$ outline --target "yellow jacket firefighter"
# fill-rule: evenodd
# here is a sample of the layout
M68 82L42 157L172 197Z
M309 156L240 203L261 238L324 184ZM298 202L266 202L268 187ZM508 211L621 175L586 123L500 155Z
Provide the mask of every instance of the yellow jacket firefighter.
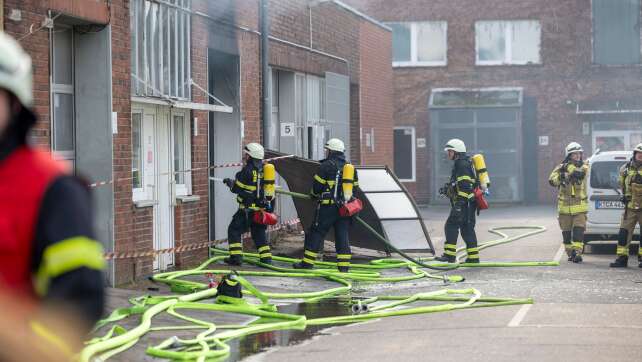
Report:
M573 215L588 212L587 187L587 176L589 167L587 162L580 162L577 164L570 162L558 165L552 172L549 178L549 182L551 186L559 188L558 199L558 212L561 214Z
M620 187L623 191L627 203L626 207L633 210L642 210L642 164L631 160L620 168L619 183Z

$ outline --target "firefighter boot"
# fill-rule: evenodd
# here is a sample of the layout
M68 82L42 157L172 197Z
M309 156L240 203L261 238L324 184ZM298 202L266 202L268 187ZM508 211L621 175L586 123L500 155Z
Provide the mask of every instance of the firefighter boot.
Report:
M628 267L628 256L621 255L617 257L617 259L612 263L610 263L610 267L615 268L624 268Z
M638 267L641 268L642 268L642 258L638 258L638 263L639 261Z
M232 266L241 266L242 262L242 259L240 255L231 255L231 256L224 258L224 262L229 265Z
M291 266L295 269L313 269L313 265L303 261L300 262L296 263L295 263Z
M339 272L346 273L349 271L349 267L347 266L338 266L338 268Z
M579 253L575 253L575 254L572 261L575 263L582 263L583 259L581 254Z
M444 254L444 255L435 258L434 260L442 262L453 263L457 262L456 261L455 256L448 255Z

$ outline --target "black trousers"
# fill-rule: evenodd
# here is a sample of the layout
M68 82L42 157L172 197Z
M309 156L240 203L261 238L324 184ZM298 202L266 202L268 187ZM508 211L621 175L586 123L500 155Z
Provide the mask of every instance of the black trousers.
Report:
M456 245L459 234L461 234L462 238L466 244L468 258L475 259L479 259L479 253L477 239L475 231L476 205L474 202L466 202L452 207L444 228L446 238L445 247L445 254L452 257L456 256Z
M242 235L250 230L252 238L257 249L259 249L259 253L263 254L261 248L269 253L269 248L264 248L267 244L266 234L267 226L258 224L253 222L253 217L254 211L246 209L239 209L233 216L232 220L228 228L228 236L229 250L231 255L240 255L242 252Z
M335 239L335 244L337 257L342 266L350 260L351 251L349 241L349 236L350 218L340 217L339 210L336 205L320 205L316 222L312 224L305 236L305 240L304 244L305 250L305 254L310 258L304 258L304 262L313 263L314 258L321 250L325 237L332 227L334 227Z

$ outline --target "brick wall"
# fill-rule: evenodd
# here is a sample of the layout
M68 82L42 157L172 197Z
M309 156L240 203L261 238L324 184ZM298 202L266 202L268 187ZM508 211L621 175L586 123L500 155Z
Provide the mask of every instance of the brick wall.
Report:
M362 148L361 160L364 165L393 165L393 157L392 106L392 90L390 86L392 82L391 61L391 32L368 22L360 22L360 83L359 88L361 127L365 130L374 130L374 153L370 147Z
M642 67L605 67L592 64L591 13L590 0L557 1L553 0L525 0L516 2L503 0L479 0L474 5L464 0L407 0L402 7L396 2L381 0L347 0L346 2L382 21L408 21L439 20L448 22L448 65L443 67L394 68L394 118L397 125L416 125L417 137L427 139L429 147L417 150L417 185L407 184L421 202L429 201L430 195L423 190L430 190L431 152L440 152L442 145L431 145L427 110L428 98L433 88L454 87L470 88L489 87L524 87L524 96L537 98L537 134L550 136L550 146L538 148L537 156L539 201L553 201L553 192L546 180L550 171L562 156L564 145L573 140L581 142L590 150L590 137L582 136L582 118L575 114L575 105L567 105L566 100L578 102L596 97L615 99L622 98L642 98ZM476 66L474 23L478 20L506 20L527 19L540 20L542 27L541 54L542 64L525 66Z

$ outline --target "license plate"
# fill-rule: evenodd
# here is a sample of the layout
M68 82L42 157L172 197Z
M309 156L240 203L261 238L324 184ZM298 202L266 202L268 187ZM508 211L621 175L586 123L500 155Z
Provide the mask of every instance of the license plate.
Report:
M618 201L596 200L596 203L595 208L598 209L624 209L624 205L622 201Z

